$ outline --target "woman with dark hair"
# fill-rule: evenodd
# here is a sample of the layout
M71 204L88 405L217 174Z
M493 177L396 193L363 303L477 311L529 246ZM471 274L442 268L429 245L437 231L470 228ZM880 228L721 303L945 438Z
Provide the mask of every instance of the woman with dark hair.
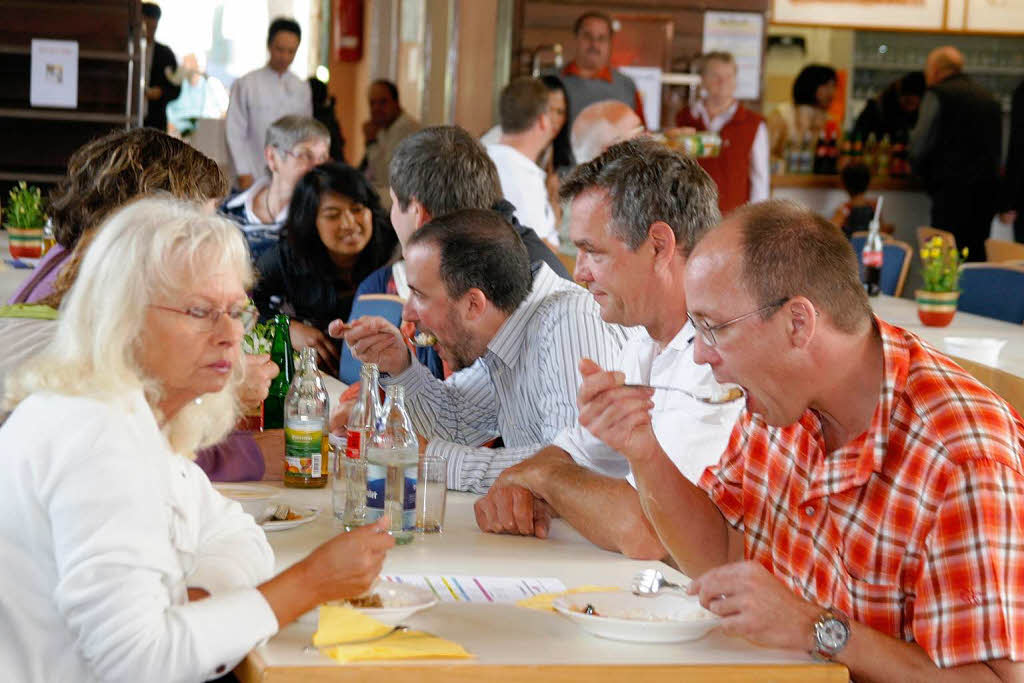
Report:
M919 108L926 87L923 72L911 72L892 82L877 96L869 100L857 118L854 128L854 134L860 139L866 139L872 132L880 141L886 134L894 141L907 142L916 122Z
M780 104L767 119L773 156L782 156L786 144L790 141L798 143L809 137L812 144L816 142L824 128L828 110L831 106L836 93L837 73L832 67L816 64L811 64L804 67L794 81L792 88L792 101Z
M553 171L558 172L569 169L576 164L573 159L569 137L569 128L566 124L568 100L564 84L558 76L548 74L540 77L549 92L549 107L548 112L558 131L550 146L542 152L542 157L538 160L538 164L549 173Z
M261 256L257 263L259 278L252 297L265 317L277 308L291 316L291 339L294 348L310 346L316 349L321 364L333 374L337 368L340 344L326 335L327 325L335 318L348 318L357 285L368 275L391 260L397 243L397 237L375 191L358 170L340 163L326 163L308 172L295 187L281 240Z

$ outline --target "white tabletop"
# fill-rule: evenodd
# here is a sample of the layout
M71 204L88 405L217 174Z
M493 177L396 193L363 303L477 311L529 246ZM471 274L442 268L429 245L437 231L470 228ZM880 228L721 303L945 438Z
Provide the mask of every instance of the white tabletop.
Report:
M929 327L922 324L917 316L916 302L909 300L881 295L871 299L871 306L879 317L890 323L913 332L942 352L952 355L961 355L1020 377L1024 378L1024 325L1016 325L995 319L958 311L948 327ZM994 363L990 359L958 353L947 347L945 340L949 337L1007 340Z
M336 669L339 676L369 667L388 666L388 679L396 682L395 673L405 671L414 680L462 667L529 667L538 677L548 666L565 678L565 667L582 667L573 672L582 676L584 667L691 667L674 675L694 675L703 664L713 667L702 671L709 681L717 679L740 668L740 679L757 680L772 675L777 680L847 680L846 668L815 663L807 654L759 648L742 639L728 637L715 630L699 641L674 644L641 644L612 641L589 635L561 616L506 604L441 603L406 620L407 624L459 643L476 656L472 660L341 665L322 655L302 653L315 627L300 622L287 627L267 644L257 649L239 671L243 680L255 679L256 671L274 669L274 680L299 679L300 667L325 667L327 677ZM674 581L685 577L662 563L635 561L592 545L561 520L553 520L550 539L484 534L476 528L472 508L476 495L449 492L445 533L438 535L417 535L413 543L392 549L385 564L384 574L426 574L558 578L568 587L591 585L628 587L635 572L655 565ZM329 490L308 491L285 489L280 498L294 504L320 505L321 515L313 522L290 530L267 533L281 571L303 557L317 544L343 530L331 514Z

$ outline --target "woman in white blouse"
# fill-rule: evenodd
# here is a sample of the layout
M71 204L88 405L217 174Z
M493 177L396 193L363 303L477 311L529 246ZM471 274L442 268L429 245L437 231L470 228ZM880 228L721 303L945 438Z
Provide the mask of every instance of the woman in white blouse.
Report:
M239 339L255 315L245 296L253 277L245 244L234 225L183 201L145 198L112 214L84 258L79 276L62 308L57 336L47 352L9 379L5 400L13 412L0 431L0 557L0 666L9 681L198 681L227 672L253 647L322 601L358 595L369 587L393 541L379 524L333 538L300 563L271 579L274 558L263 533L238 505L217 494L201 470L183 455L220 440L231 428L236 416L234 392L243 370Z

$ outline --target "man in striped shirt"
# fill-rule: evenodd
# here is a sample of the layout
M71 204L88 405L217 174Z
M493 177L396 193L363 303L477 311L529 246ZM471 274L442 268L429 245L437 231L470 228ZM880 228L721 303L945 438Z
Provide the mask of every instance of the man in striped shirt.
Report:
M596 159L578 167L563 183L562 198L571 201L570 235L578 250L575 278L588 284L605 321L642 328L626 342L621 355L611 365L627 383L675 386L704 396L716 393L717 385L709 369L693 362L694 329L686 320L687 300L682 284L688 255L696 241L720 219L714 183L697 163L651 140L637 139L613 146ZM504 471L486 496L474 505L479 528L491 532L546 536L551 515L560 516L595 544L637 559L661 559L667 554L645 516L624 456L577 424L529 459ZM696 482L706 466L719 459L741 407L738 402L710 406L680 392L621 388L620 393L653 402L652 425L658 440L683 475ZM594 363L585 360L587 373L598 370Z
M402 317L436 339L435 350L455 372L445 381L437 380L410 352L399 330L382 318L364 317L350 325L344 336L357 360L376 363L382 372L381 384L404 384L407 405L416 430L426 440L426 452L448 458L448 488L484 493L504 468L527 458L577 421L576 390L581 379L577 366L583 357L610 364L617 356L626 334L620 327L603 323L598 307L585 289L556 275L545 263L532 264L517 231L496 211L465 208L434 219L407 237L405 267L410 293ZM505 443L501 448L480 447L499 435Z
M689 590L722 619L722 629L770 647L800 650L847 666L853 680L1021 681L1024 670L1024 421L1003 400L918 337L874 317L858 278L856 259L843 235L814 212L781 201L744 206L704 237L691 254L685 278L691 322L697 330L696 359L711 366L718 380L739 382L747 392L746 408L719 463L708 468L696 486L681 476L654 440L640 399L622 399L611 405L603 397L620 381L608 372L587 376L580 391L581 423L619 447L632 466L648 516L679 568L695 579Z

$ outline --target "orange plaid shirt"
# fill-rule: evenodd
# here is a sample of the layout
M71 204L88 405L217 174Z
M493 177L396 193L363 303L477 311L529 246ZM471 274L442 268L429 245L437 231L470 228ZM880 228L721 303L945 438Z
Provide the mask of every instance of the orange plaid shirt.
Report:
M797 423L784 428L770 428L759 416L743 412L719 463L706 469L700 482L730 524L744 533L745 558L758 561L805 599L841 610L854 620L889 635L919 644L940 667L1005 658L1020 661L1024 653L1024 424L1012 408L946 357L910 333L876 319L883 343L884 382L870 430L833 452L826 453L819 418L809 409Z

